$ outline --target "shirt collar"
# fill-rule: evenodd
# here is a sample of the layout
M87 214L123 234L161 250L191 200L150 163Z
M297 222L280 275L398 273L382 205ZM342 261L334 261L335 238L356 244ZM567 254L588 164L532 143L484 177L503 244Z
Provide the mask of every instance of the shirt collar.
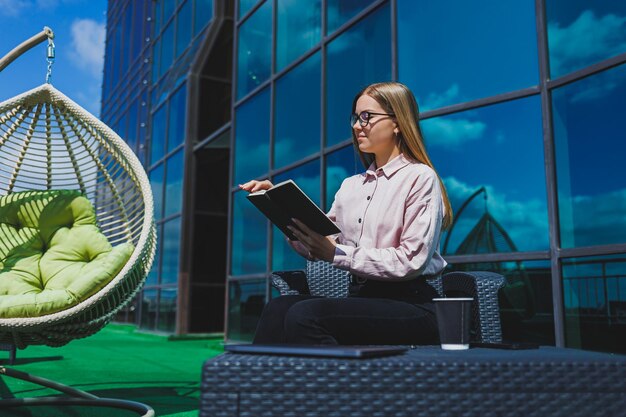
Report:
M403 168L411 163L408 159L406 159L402 153L388 162L383 166L379 168L376 168L375 161L371 163L371 164L366 171L365 176L365 180L371 176L375 177L378 176L383 175L387 178L389 178L399 170Z

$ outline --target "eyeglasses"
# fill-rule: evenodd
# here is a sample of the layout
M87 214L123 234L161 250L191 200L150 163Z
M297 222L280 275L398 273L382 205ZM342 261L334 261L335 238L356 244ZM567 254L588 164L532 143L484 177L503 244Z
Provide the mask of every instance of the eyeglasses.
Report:
M354 113L350 114L350 125L353 126L358 121L361 127L366 127L369 123L371 118L376 115L387 116L395 117L395 114L391 113L379 113L364 111L358 114Z

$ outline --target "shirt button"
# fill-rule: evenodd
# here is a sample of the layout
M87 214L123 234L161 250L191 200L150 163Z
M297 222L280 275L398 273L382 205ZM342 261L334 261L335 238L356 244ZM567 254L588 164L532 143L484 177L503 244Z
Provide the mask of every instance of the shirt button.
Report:
M371 198L371 196L367 196L367 200L370 200Z
M362 221L361 217L360 219L359 217L358 222L361 223Z

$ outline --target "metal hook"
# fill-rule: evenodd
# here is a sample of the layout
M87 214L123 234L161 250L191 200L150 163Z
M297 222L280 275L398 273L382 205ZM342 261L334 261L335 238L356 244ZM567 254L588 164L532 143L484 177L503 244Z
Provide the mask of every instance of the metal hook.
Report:
M47 64L48 62L46 77L46 83L51 84L52 74L52 65L54 64L55 56L55 45L51 37L48 38L47 57Z

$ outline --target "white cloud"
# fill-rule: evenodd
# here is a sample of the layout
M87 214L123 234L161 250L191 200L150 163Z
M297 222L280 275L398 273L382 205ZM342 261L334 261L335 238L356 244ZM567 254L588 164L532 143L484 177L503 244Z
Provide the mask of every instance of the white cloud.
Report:
M72 59L79 67L88 71L95 77L101 77L104 59L105 39L105 24L97 22L91 19L77 19L71 24L72 46L72 51L70 55Z
M610 57L626 51L626 40L623 35L626 31L626 17L609 14L598 18L592 10L584 10L579 17L568 26L562 27L557 23L548 23L548 34L550 42L552 72L556 74L566 74L592 62Z
M431 109L435 109L443 107L452 104L457 103L462 100L460 100L459 90L460 91L458 83L453 83L446 91L440 94L439 93L431 92L428 95L424 100L425 108Z
M476 191L482 186L486 188L487 200L485 201L483 196L476 197L465 209L462 214L457 220L446 251L451 254L455 252L459 244L464 240L480 218L485 212L485 208L489 212L508 234L518 250L535 250L546 249L548 245L548 230L547 209L545 200L537 199L522 201L514 200L505 194L496 190L491 185L474 185L462 182L454 177L444 178L447 191L453 207L458 210L463 203Z
M596 100L609 94L617 87L621 84L613 80L607 81L605 76L600 79L591 77L585 81L589 84L583 89L582 89L569 98L570 103L576 103Z
M581 195L570 198L561 198L559 203L561 208L562 240L563 246L588 246L601 244L624 243L626 234L626 222L623 217L626 210L626 188L596 195Z
M463 144L469 141L480 139L483 135L488 125L480 121L472 121L465 119L435 118L424 120L421 125L426 140L430 146L442 146L449 150L457 149Z
M31 6L30 1L26 0L0 0L0 14L12 17L16 17L20 15L23 11L27 9Z

